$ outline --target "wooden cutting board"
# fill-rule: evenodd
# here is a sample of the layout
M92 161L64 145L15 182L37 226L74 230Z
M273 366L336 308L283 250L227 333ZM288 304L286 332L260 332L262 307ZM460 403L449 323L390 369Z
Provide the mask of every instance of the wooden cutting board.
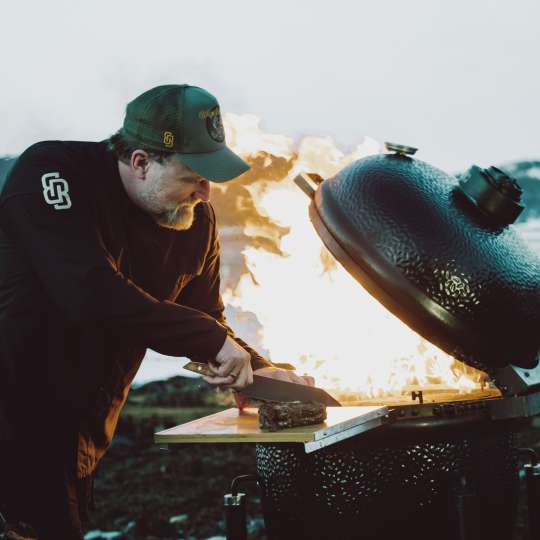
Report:
M159 432L155 434L155 442L172 444L179 443L265 443L286 442L304 443L307 451L311 451L381 425L388 412L387 406L357 406L355 407L327 407L327 420L321 424L289 428L275 432L260 431L258 424L258 412L256 408L244 409L241 413L237 408L232 408Z

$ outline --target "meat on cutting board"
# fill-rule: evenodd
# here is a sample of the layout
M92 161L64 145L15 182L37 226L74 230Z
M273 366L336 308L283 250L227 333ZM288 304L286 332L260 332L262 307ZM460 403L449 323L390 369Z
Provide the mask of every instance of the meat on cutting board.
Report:
M264 402L259 407L259 425L261 430L270 431L276 431L291 427L323 423L327 417L325 405L319 403L287 402Z

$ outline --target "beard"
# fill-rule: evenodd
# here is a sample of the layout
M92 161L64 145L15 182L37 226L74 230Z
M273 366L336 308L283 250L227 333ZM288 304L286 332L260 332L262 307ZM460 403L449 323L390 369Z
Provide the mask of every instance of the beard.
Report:
M162 227L179 231L187 230L191 227L194 221L195 214L194 210L197 203L192 204L183 204L171 209L165 211L157 217L157 223Z

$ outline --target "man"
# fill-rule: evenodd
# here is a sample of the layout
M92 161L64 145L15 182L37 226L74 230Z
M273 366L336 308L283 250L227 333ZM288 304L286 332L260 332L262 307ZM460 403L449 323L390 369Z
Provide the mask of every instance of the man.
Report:
M234 335L225 322L219 288L219 247L214 212L209 203L210 181L221 182L237 177L250 167L227 147L217 100L202 88L186 85L165 85L144 92L127 106L123 128L108 140L100 143L47 141L33 145L20 156L7 179L0 198L0 420L4 418L4 441L0 447L0 511L9 522L21 521L32 524L40 540L82 539L82 526L94 468L109 446L131 383L147 348L169 355L210 362L214 376L205 378L210 384L239 389L252 382L252 371L301 383L301 378L274 367Z

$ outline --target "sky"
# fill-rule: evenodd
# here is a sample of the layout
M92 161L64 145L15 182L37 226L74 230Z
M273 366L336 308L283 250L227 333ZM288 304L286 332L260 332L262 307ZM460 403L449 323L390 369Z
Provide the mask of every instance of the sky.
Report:
M259 115L264 130L300 139L304 135L332 136L343 151L351 150L366 137L419 147L418 157L452 173L475 163L484 166L524 159L539 159L540 34L538 27L540 4L537 0L419 0L374 2L342 0L257 1L165 0L154 2L136 0L92 1L10 1L2 4L0 111L0 154L16 154L35 141L46 139L101 140L120 127L127 102L146 89L159 84L186 82L204 87L218 97L223 111Z

